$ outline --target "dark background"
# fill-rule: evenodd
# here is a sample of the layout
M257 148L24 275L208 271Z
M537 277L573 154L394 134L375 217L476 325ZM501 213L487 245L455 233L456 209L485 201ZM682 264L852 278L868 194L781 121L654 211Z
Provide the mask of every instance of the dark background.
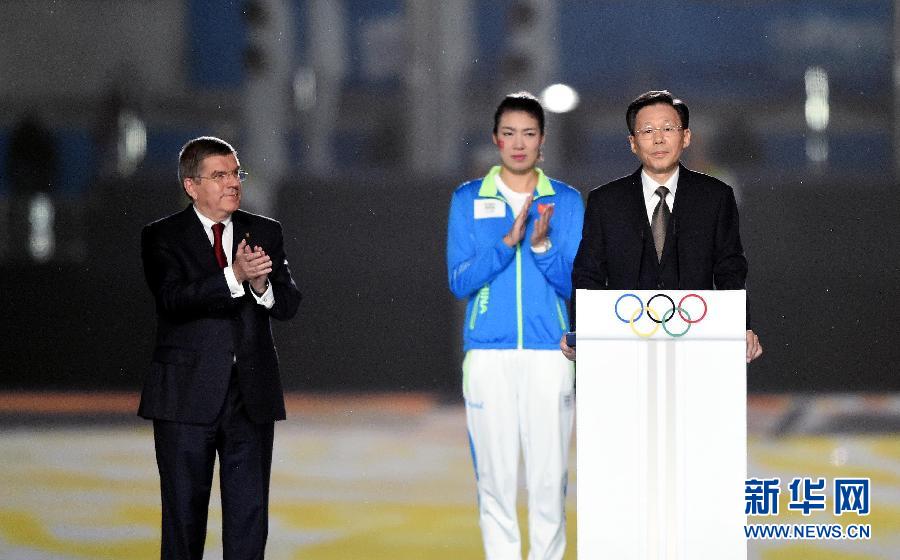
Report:
M688 165L724 178L736 186L750 273L753 322L766 354L749 368L749 390L756 392L897 391L900 243L896 177L893 4L889 2L744 2L686 2L558 3L552 81L566 81L581 93L581 103L573 112L549 117L547 145L557 144L544 169L583 191L633 171L637 164L627 147L623 115L629 100L646 89L666 87L690 105L695 142L686 152ZM248 2L232 2L222 11L209 2L156 2L180 13L183 42L171 56L184 62L176 85L154 91L147 77L130 78L119 101L108 98L121 82L112 78L93 87L78 81L79 67L58 81L14 83L1 90L0 157L5 158L0 187L5 242L0 245L0 389L139 390L153 344L153 305L140 271L139 236L143 224L181 209L186 203L175 178L177 149L200 132L223 135L241 151L247 128L241 91L255 78L246 53L253 24L246 16ZM340 89L333 144L337 165L327 174L310 174L305 162L305 112L284 126L292 163L274 188L277 200L268 213L284 223L288 258L305 299L295 320L274 325L286 388L307 391L428 390L454 398L458 392L462 304L449 295L445 265L446 218L451 190L462 181L482 174L492 162L489 138L493 108L508 88L496 78L511 60L502 32L515 24L515 1L472 5L474 63L460 93L464 99L459 155L451 169L412 166L403 143L409 133L404 72L372 78L364 71L362 31L372 20L392 21L407 31L405 2L345 2L348 67ZM146 125L147 151L131 172L103 175L99 171L110 156L103 134L116 134L116 114L131 107ZM41 263L28 255L27 197L43 192L55 205L56 254ZM804 70L813 65L828 70L831 117L826 132L813 132L804 120ZM91 18L71 4L56 13L49 1L26 7L6 1L21 34L40 24L91 26ZM16 130L27 114L38 116L54 155L31 163L11 154ZM295 21L294 62L302 66L309 55L308 2L289 2ZM1 59L15 82L21 64L43 67L36 47L18 46ZM14 171L25 166L47 169L51 178L29 190L17 185ZM828 142L826 161L812 161L803 147L817 134ZM117 69L113 52L95 52L95 63ZM63 41L43 47L46 58L63 57ZM266 162L241 160L251 172ZM841 41L829 39L832 29L841 29ZM224 44L213 28L235 39Z
M366 204L335 186L329 189L311 185L296 190L281 206L289 258L305 299L295 320L274 325L286 387L303 390L435 390L449 394L457 389L459 307L447 290L444 260L446 196L422 197L419 189L403 189L389 182L371 183ZM898 284L896 225L900 219L893 185L834 189L841 196L826 196L804 187L774 186L744 195L742 228L751 268L750 285L754 326L765 346L765 357L749 367L749 388L754 391L897 390L899 385L896 373L896 288ZM128 196L106 204L120 211L92 217L89 238L94 264L50 264L16 269L4 266L3 307L5 311L0 384L8 388L138 388L153 341L153 302L143 283L139 257L139 231L142 224L174 208L152 201L153 182L132 187ZM448 178L444 193L453 186Z

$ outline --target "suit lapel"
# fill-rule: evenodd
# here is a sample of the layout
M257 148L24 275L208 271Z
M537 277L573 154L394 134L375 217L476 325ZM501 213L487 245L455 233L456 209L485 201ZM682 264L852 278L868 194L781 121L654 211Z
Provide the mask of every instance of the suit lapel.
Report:
M694 212L696 201L692 172L679 163L679 177L672 212L666 234L666 241L661 263L664 268L669 259L666 258L674 249L677 244L676 239L684 230Z
M672 214L673 219L670 222L667 236L672 234L673 228L677 228L676 235L685 227L685 220L689 220L696 205L695 188L692 172L680 164L679 177Z
M638 170L630 176L631 184L629 191L629 206L628 210L631 214L631 218L634 223L638 225L637 233L642 240L647 231L649 231L650 225L647 218L646 207L643 195L643 187L641 177L642 168L638 168Z
M239 210L232 213L232 230L233 234L232 247L232 262L233 262L239 245L242 240L246 240L248 244L253 245L254 241L249 222L245 213Z
M627 246L627 254L625 262L631 263L632 267L626 282L629 285L637 285L640 275L645 239L652 239L650 228L646 213L646 208L643 196L641 176L642 168L639 167L629 178L630 183L627 189L627 198L625 207L622 209L628 222L633 225L633 235L628 235L630 242Z
M219 268L213 249L202 223L197 216L191 204L181 213L182 227L184 233L183 238L186 247L189 252L195 256L196 260L203 269L207 269L213 271Z
M259 244L259 240L255 239L254 233L251 227L252 222L247 213L237 210L231 215L232 223L232 232L233 236L232 243L232 262L235 262L236 255L238 246L243 239L251 246ZM250 298L249 293L249 288L245 288L244 298ZM243 340L243 335L238 333L236 340ZM243 322L239 322L238 327L243 329Z

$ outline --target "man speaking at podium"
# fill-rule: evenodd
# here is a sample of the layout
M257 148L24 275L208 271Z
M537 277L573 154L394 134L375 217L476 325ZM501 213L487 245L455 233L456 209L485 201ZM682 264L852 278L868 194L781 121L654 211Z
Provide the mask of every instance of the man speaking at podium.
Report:
M630 147L642 164L634 173L594 189L589 195L585 213L582 238L573 266L572 317L575 321L575 289L717 289L736 290L745 289L747 266L740 238L737 208L732 188L719 180L688 169L680 163L681 152L691 144L688 106L667 91L648 91L632 101L626 113ZM749 312L746 339L746 359L748 363L763 354L758 337L749 327ZM564 335L559 346L569 360L575 360L575 348L568 345Z

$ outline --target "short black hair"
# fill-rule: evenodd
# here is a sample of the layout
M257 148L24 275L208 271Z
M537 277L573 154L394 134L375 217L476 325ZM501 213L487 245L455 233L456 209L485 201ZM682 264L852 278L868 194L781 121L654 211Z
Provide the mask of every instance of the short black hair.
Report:
M180 184L183 186L185 178L196 177L202 162L205 158L215 155L237 155L236 150L227 142L221 139L210 136L202 136L188 141L181 149L179 153L178 176Z
M665 104L673 107L679 115L681 122L681 126L685 129L689 128L689 110L686 104L681 100L673 97L669 91L665 90L654 90L643 93L630 103L626 112L626 123L630 134L633 135L635 131L636 114L643 108L651 105L660 104Z
M522 111L527 113L536 119L539 125L540 135L544 134L545 121L544 110L537 98L529 92L525 91L521 91L516 93L512 93L506 96L501 102L495 111L494 120L493 133L497 134L500 120L503 114L508 111Z

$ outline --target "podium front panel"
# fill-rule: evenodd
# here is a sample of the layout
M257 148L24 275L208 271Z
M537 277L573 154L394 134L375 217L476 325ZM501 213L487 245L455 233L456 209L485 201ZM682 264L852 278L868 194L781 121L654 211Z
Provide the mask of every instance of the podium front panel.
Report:
M746 472L746 428L745 295L743 291L659 292L643 291L623 292L578 290L577 379L578 558L605 558L649 560L745 559L746 555L744 496Z

